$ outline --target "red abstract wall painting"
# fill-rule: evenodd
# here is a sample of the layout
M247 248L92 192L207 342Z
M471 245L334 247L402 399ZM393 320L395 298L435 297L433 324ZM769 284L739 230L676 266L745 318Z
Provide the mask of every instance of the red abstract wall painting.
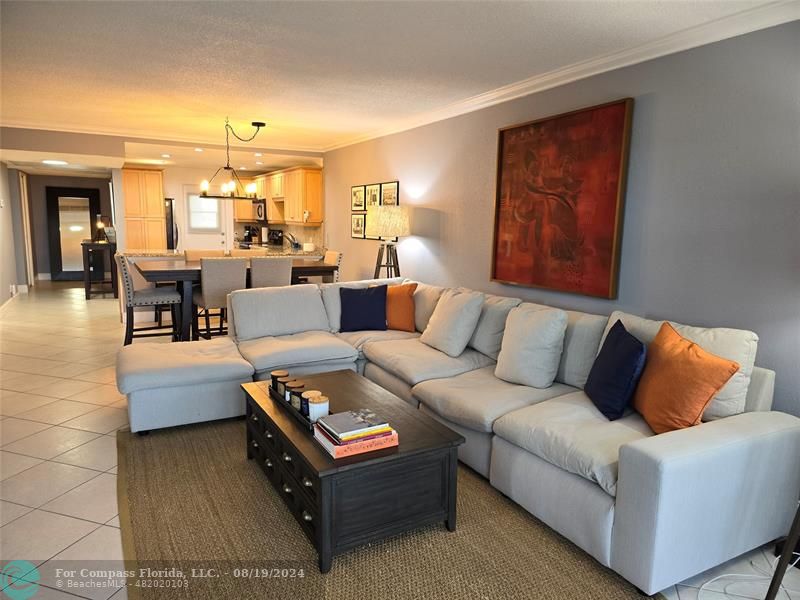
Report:
M497 188L492 273L492 280L608 298L616 298L616 293L627 160L633 99L619 101L506 128L499 131Z

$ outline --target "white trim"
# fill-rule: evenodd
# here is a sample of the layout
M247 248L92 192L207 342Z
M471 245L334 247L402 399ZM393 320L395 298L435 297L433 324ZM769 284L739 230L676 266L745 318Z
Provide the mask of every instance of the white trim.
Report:
M377 138L397 133L475 111L592 76L748 33L800 19L800 0L779 0L680 31L642 45L583 61L501 87L426 113L417 115L382 130L366 134L325 148L327 152Z
M26 269L26 283L31 286L35 285L35 269L33 259L33 245L31 229L30 207L28 191L28 174L22 171L18 171L18 177L19 197L23 229L24 248Z
M25 294L29 293L29 287L28 285L18 284L17 287L17 294Z
M47 281L51 280L51 274L49 273L39 273L36 275L36 279L42 281Z

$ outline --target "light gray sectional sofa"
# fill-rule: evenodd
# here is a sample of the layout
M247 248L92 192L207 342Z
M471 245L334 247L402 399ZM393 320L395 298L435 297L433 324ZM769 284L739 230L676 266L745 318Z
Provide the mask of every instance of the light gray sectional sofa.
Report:
M679 332L712 352L739 362L741 369L705 412L707 423L656 436L637 412L631 412L615 422L605 419L582 390L608 328L619 319L640 339L649 344L661 323L618 312L609 317L565 310L566 326L554 381L544 389L511 383L496 376L498 355L512 346L503 344L507 317L515 307L533 312L550 308L492 295L484 296L480 317L465 351L453 357L420 341L445 289L420 283L415 294L415 332L385 331L340 332L339 288L401 283L396 279L235 291L228 299L229 334L256 379L265 379L274 368L285 368L298 375L344 368L353 369L465 436L466 443L459 448L459 459L485 477L497 489L649 595L775 539L787 532L800 494L800 469L792 458L800 455L800 418L771 411L775 373L754 366L757 338L752 332L675 325ZM128 393L132 428L137 411L154 416L153 399L167 403L166 395L142 389L148 375L137 365L136 345L121 350L117 373L121 392ZM166 377L171 391L193 389L196 403L229 402L201 389L213 383L209 371L200 387L179 367L179 375ZM233 358L228 373L217 369L214 376L226 379L220 390L243 377ZM163 426L176 425L173 413Z

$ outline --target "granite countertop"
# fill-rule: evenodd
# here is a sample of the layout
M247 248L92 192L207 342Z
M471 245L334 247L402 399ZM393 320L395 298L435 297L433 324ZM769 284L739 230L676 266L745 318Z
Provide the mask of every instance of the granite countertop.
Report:
M325 252L325 248L318 248L310 252L305 252L301 250L293 250L287 246L280 248L266 245L258 247L267 250L267 256L286 256L309 257L316 257L323 256ZM131 257L173 258L182 258L184 255L183 251L169 250L141 250L131 249L122 252L122 256Z

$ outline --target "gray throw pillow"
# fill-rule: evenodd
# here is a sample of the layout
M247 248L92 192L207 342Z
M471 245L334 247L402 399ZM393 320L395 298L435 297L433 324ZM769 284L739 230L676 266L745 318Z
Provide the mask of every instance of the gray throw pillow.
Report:
M459 289L449 289L444 291L438 301L425 330L420 337L420 341L453 357L461 355L467 346L479 320L484 300L484 293Z
M509 312L502 344L495 371L495 376L506 381L537 388L546 388L552 385L558 371L568 319L565 311L553 308L546 308L538 305L523 303Z

